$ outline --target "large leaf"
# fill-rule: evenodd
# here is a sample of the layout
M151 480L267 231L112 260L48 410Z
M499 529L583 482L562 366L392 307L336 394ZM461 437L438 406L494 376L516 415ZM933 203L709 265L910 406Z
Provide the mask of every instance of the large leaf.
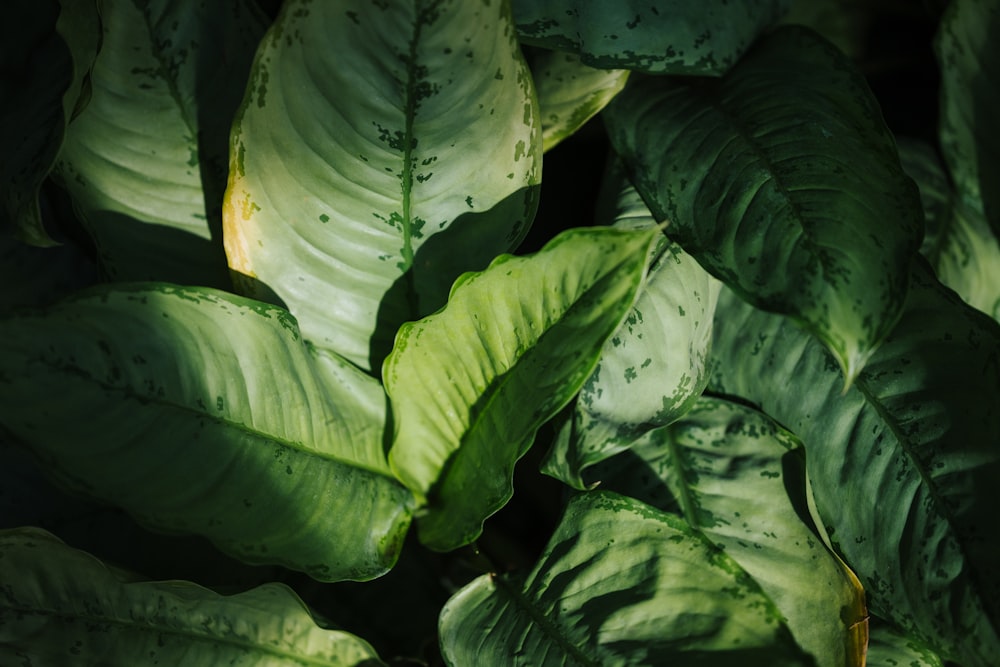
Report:
M455 284L447 306L436 314L402 327L383 369L384 383L391 398L396 432L389 458L394 471L426 506L418 521L420 540L435 550L454 549L477 538L484 520L510 500L513 464L529 449L537 429L570 401L594 367L604 340L616 329L632 303L642 281L648 248L658 232L586 228L563 232L535 255L524 257L500 256L483 272L463 275Z
M288 2L258 52L246 99L234 127L225 217L227 254L241 292L266 300L285 303L301 324L305 337L376 373L399 325L437 310L446 300L450 285L462 272L483 269L493 257L516 247L533 217L540 174L540 125L530 74L519 51L506 2L477 3L460 0L354 0L336 3Z
M595 468L590 477L600 481L601 488L625 493L663 510L681 515L694 531L702 533L737 562L773 601L799 645L814 656L820 667L862 667L867 637L867 619L863 590L855 577L815 534L808 512L805 467L800 443L766 417L749 408L717 399L701 399L687 415L673 424L652 431L635 441L629 451Z
M320 628L297 595L282 584L268 584L236 595L222 596L189 582L124 582L116 573L88 554L69 547L45 531L27 529L0 531L0 663L7 665L184 665L188 667L227 665L246 667L283 666L347 667L383 664L367 642L345 632Z
M35 245L46 246L54 243L43 225L39 201L39 188L52 167L62 142L66 125L81 99L85 98L87 78L98 48L101 31L95 0L79 0L60 4L54 0L15 0L5 5L3 28L0 38L0 144L4 158L0 166L0 223L13 225L21 238Z
M547 151L575 132L604 108L607 104L624 86L629 74L628 70L601 70L584 65L577 55L538 49L531 58L530 63L539 103L542 123L543 150Z
M993 37L1000 31L1000 7L993 0L953 0L942 18L935 45L941 69L941 97L940 140L945 159L962 198L974 209L980 201L993 234L1000 237L1000 131L996 122L1000 111L1000 46Z
M607 492L590 492L573 497L564 517L533 571L526 578L491 575L481 576L456 594L441 611L440 640L445 661L451 666L480 665L602 666L695 664L707 666L783 666L816 664L797 647L775 606L738 564L674 515L660 512L634 499Z
M93 68L91 102L69 127L56 167L99 251L107 274L117 280L160 280L220 287L229 286L221 237L221 199L225 183L228 129L243 92L250 61L264 27L252 1L190 3L179 0L103 0L104 37L101 51Z
M630 446L643 432L670 423L685 413L702 392L708 380L707 356L711 338L712 318L720 284L676 244L662 238L654 250L649 273L637 300L621 327L604 344L597 367L583 386L576 403L571 430L557 440L542 466L545 472L577 488L585 487L581 474L584 469ZM647 229L657 226L649 211L618 168L613 170L606 177L605 192L612 201L600 215L622 229Z
M392 478L382 451L386 399L378 382L344 362L305 344L287 311L212 290L153 284L95 290L40 312L8 317L0 322L0 423L27 444L67 485L123 507L142 522L169 531L196 532L248 562L283 564L324 580L371 578L385 572L394 561L409 522L409 493Z
M954 293L939 284L922 262L912 271L910 292L900 323L850 389L844 392L836 366L823 348L788 320L751 308L727 290L719 299L712 350L718 362L711 388L750 399L801 438L807 450L807 468L819 516L834 545L864 584L871 608L945 656L969 667L988 667L1000 653L1000 572L995 565L1000 541L993 527L998 499L1000 423L1000 325L965 305Z
M914 141L906 141L899 144L901 159L904 167L917 183L921 193L927 227L927 231L921 251L935 269L939 281L956 291L967 303L1000 321L1000 238L993 234L986 221L981 207L955 193L942 164L930 146Z
M525 43L578 53L586 64L605 69L619 68L651 73L720 75L737 60L759 34L777 22L787 8L788 0L741 0L721 3L698 0L680 0L596 2L592 0L513 0L514 12L519 35Z
M754 305L800 320L835 353L849 384L897 320L906 291L907 266L920 241L922 220L917 189L900 167L895 144L862 77L836 49L808 29L785 26L764 37L727 76L718 81L634 77L606 111L610 135L636 187L658 220L670 220L669 235L698 261Z

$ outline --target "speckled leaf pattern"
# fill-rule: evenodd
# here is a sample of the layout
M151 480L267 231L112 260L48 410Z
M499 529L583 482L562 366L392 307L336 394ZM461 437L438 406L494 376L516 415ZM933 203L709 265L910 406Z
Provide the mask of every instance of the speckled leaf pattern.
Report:
M775 606L739 565L675 515L660 512L634 499L608 492L592 492L573 497L561 522L533 571L526 578L504 575L483 575L458 592L441 611L440 641L445 662L453 667L473 665L564 667L655 666L677 664L713 666L783 667L815 665L796 645Z
M227 254L241 292L261 299L285 303L299 321L306 338L377 374L399 325L435 311L445 303L450 285L462 272L483 269L492 258L517 246L533 218L540 178L540 123L531 77L519 49L506 2L479 3L460 0L409 0L329 2L288 1L258 52L244 104L234 126L225 217Z
M95 242L106 274L116 280L160 280L225 288L230 285L221 238L221 200L224 189L228 128L243 92L250 61L264 26L251 0L192 3L177 0L103 0L100 10L105 34L92 74L92 94L86 109L70 124L55 170L73 198L78 213Z
M669 220L671 237L704 266L755 306L799 320L836 354L849 384L896 321L906 293L907 267L919 245L922 223L918 190L901 169L892 137L863 78L837 49L806 28L785 26L764 37L727 76L718 81L631 77L626 89L605 109L609 134L639 192L658 220Z
M944 667L944 663L941 658L920 642L906 635L886 624L873 619L868 649L866 667Z
M69 547L50 534L37 528L0 531L0 663L7 665L182 665L193 667L228 665L235 667L373 667L383 664L368 643L346 632L318 627L306 606L292 590L281 584L267 584L235 595L223 596L192 583L179 581L156 582L124 581L119 574L88 554Z
M711 339L712 316L721 284L673 242L661 236L653 251L648 275L636 303L618 330L605 342L598 365L581 390L576 402L570 433L556 441L543 463L543 471L579 489L584 487L582 470L630 446L642 433L675 420L689 410L708 382L707 356ZM611 201L599 215L609 217L616 227L624 229L653 229L657 224L635 190L625 179L620 169L611 170L606 180L604 193Z
M455 284L447 306L436 314L402 327L382 372L397 429L389 457L394 472L425 504L417 523L421 542L442 552L468 543L480 536L483 521L506 503L511 496L513 465L529 449L538 428L567 404L593 369L604 340L615 331L631 306L642 281L648 252L656 231L626 231L597 227L565 231L534 255L524 257L500 256L484 272L465 274Z
M956 291L967 303L1000 321L1000 243L986 221L981 208L955 193L943 166L934 151L929 145L914 141L899 143L901 161L904 167L920 188L926 223L926 231L921 253L929 260L941 282Z
M52 167L62 143L66 125L74 113L88 98L87 78L100 42L101 29L95 0L59 3L55 0L28 1L7 4L0 42L0 61L3 72L0 78L0 145L4 158L0 165L0 224L13 226L21 238L32 245L47 246L54 244L43 224L39 200L39 189Z
M940 144L947 164L961 197L970 208L977 209L981 205L994 235L1000 237L1000 130L996 121L1000 113L1000 46L994 37L1000 30L1000 6L993 0L955 0L950 2L940 24L935 46L942 74L941 91Z
M726 289L720 297L713 338L714 369L710 389L750 400L802 439L817 513L836 549L865 585L869 607L946 657L968 667L990 667L999 654L1000 572L995 565L999 543L994 526L1000 470L1000 411L995 400L1000 390L1000 325L968 306L936 280L922 261L913 268L910 293L898 326L876 353L851 388L845 392L835 362L818 343L786 319L751 308Z
M636 440L627 454L610 459L592 470L591 478L600 481L600 488L625 493L662 510L677 514L736 561L774 602L800 646L815 657L819 667L862 667L867 635L867 619L863 590L854 576L816 535L807 511L805 465L799 441L763 415L744 406L717 399L703 398L678 422L653 430Z
M629 74L629 70L613 69L609 70L593 68L582 63L579 56L568 53L538 49L530 63L541 112L543 148L546 152L574 133L604 108L607 104L624 86Z
M579 54L585 63L594 67L609 69L619 68L659 74L722 75L753 42L758 35L777 22L788 7L788 0L738 0L727 2L705 2L701 0L624 0L613 2L597 0L512 0L519 36L526 43Z
M167 531L199 533L246 562L283 564L322 580L365 579L384 573L395 561L409 522L410 495L390 474L383 450L386 399L378 382L342 360L306 345L288 312L218 291L159 284L97 288L41 311L0 319L0 417L8 431L31 448L69 487L122 507L145 524Z

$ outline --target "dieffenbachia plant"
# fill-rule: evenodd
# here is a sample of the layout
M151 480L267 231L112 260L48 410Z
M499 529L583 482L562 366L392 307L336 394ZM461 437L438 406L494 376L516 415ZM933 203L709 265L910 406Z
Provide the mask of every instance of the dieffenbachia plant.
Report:
M1000 254L997 233L999 49L987 38L1000 23L996 2L955 0L933 21L940 90L939 124L919 139L895 136L865 75L863 10L824 3L820 12L789 1L246 0L193 4L178 0L33 0L4 7L0 78L4 160L0 168L0 664L371 665L713 665L991 667L1000 653L1000 542L991 526L1000 483ZM591 147L599 159L556 160L574 141Z

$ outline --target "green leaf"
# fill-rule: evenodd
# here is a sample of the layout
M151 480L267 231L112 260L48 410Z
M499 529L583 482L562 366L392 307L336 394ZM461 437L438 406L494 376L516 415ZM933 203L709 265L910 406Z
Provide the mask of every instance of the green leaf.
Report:
M456 282L447 306L437 313L400 328L394 349L383 368L384 383L391 399L396 432L389 457L393 470L426 507L417 522L421 542L436 550L450 550L471 542L481 533L483 521L510 500L514 463L528 450L538 429L572 399L594 367L603 341L616 329L631 305L642 281L647 251L656 231L622 231L606 228L582 228L562 233L536 254L528 257L499 256L484 272L464 275Z
M557 440L543 464L543 471L578 489L585 487L581 474L584 469L630 446L635 439L650 429L670 423L685 413L701 393L708 380L707 356L711 338L712 317L720 284L676 244L662 237L653 250L649 273L635 304L620 327L604 344L598 364L582 388L574 409L572 429L568 436ZM652 229L657 224L635 190L618 169L607 178L605 189L614 193L614 201L605 215L621 229Z
M967 303L1000 321L1000 243L987 224L980 207L973 207L955 193L942 164L930 146L914 141L900 142L900 155L904 167L917 183L921 193L927 225L927 231L921 251L934 268L940 281L957 292Z
M772 602L734 561L672 514L662 513L634 499L606 492L589 492L572 498L564 517L533 571L525 578L485 574L461 590L445 605L440 618L440 644L448 665L578 665L593 666L695 664L709 666L783 666L816 664L797 647Z
M707 269L756 306L799 320L834 352L849 384L894 325L906 294L907 267L920 242L922 220L917 189L901 170L893 139L863 78L843 55L816 34L804 28L785 26L764 37L721 81L634 77L605 112L611 138L640 194L658 220L669 220L668 234Z
M579 54L586 65L606 69L624 69L660 74L720 75L728 69L761 33L775 23L787 9L788 0L744 0L720 3L686 0L595 2L588 0L512 0L519 38L525 43Z
M543 149L547 151L575 132L605 107L610 100L622 90L628 77L629 70L605 70L593 68L583 64L577 55L538 49L530 59L531 68L539 102L542 124Z
M93 70L91 102L69 127L56 168L99 252L107 275L116 280L161 280L226 288L230 284L221 240L221 202L224 185L229 125L243 91L251 57L264 27L251 0L191 4L180 0L103 0L104 41Z
M1000 132L996 120L1000 112L1000 47L993 37L1000 28L1000 6L990 0L953 0L942 17L935 44L937 56L941 69L941 100L940 143L946 162L962 199L975 210L980 201L993 235L1000 237Z
M628 453L609 460L591 472L590 478L600 480L601 488L628 494L662 510L681 515L694 531L702 534L738 563L774 602L800 646L815 657L819 667L863 666L867 619L863 591L857 579L817 537L807 510L805 466L800 443L768 418L747 407L717 399L704 398L678 422L651 431L635 441Z
M91 0L68 1L62 9L56 0L17 0L4 6L4 25L0 40L0 145L4 158L0 166L0 223L13 225L22 239L36 246L49 246L55 243L44 228L39 201L39 189L52 167L63 140L66 126L85 90L90 67L97 52L101 31L96 4Z
M496 254L512 250L527 231L537 202L541 149L538 109L529 72L518 47L506 2L478 3L461 0L405 0L322 3L288 1L257 54L250 86L234 127L225 217L227 254L241 292L261 299L285 303L299 321L306 338L377 374L399 325L435 311L445 303L450 285L462 272L483 269Z
M209 289L150 284L96 289L43 311L0 319L0 423L29 446L68 487L123 507L144 524L171 532L197 532L246 562L283 564L322 580L369 579L386 571L395 560L409 521L410 494L392 478L383 451L386 396L377 381L341 360L307 345L287 311Z
M27 528L0 532L0 660L3 664L68 665L200 665L355 667L383 665L367 642L347 633L318 627L305 605L292 590L280 584L267 584L236 595L222 596L192 583L177 581L127 583L105 565L88 554L69 547L45 531Z
M719 298L712 348L717 365L709 388L751 400L803 440L816 508L833 545L864 584L872 611L896 624L946 657L969 667L989 667L999 653L1000 575L995 563L1000 540L993 528L998 499L996 481L1000 472L1000 414L995 403L1000 391L1000 325L962 303L954 293L940 285L921 261L912 272L910 293L898 326L873 357L852 388L844 393L835 364L822 347L789 321L751 308L726 290Z
M919 641L909 637L888 625L876 620L872 623L867 658L866 667L944 667L943 660Z

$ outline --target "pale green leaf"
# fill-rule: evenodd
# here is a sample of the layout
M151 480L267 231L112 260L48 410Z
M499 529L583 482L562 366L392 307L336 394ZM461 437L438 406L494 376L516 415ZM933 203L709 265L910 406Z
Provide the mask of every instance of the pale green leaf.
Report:
M785 25L761 40L723 79L716 81L634 77L605 111L611 138L640 194L658 220L669 220L669 234L699 263L756 306L799 320L834 352L849 384L897 320L906 292L907 266L919 245L922 223L918 190L901 169L893 139L863 78L842 54L810 30Z
M708 380L707 356L711 338L712 317L720 284L676 244L662 238L653 251L649 273L636 302L619 329L605 343L597 366L584 385L577 400L570 433L556 441L543 464L543 471L579 489L585 487L581 474L584 469L626 448L645 431L670 423L685 413L701 393ZM618 170L608 177L605 188L614 193L613 201L604 213L616 227L624 229L652 229L657 224L635 190Z
M623 231L606 228L584 228L563 232L536 254L528 257L499 256L484 272L463 275L456 283L445 309L401 328L383 370L384 382L392 401L396 432L389 458L394 471L426 506L417 523L421 540L435 550L450 550L468 543L480 535L483 521L507 502L512 492L511 480L514 463L529 449L538 428L569 402L593 369L603 343L626 315L642 282L648 249L657 231Z
M440 612L440 641L445 662L453 666L577 666L598 667L683 665L769 667L815 664L795 643L773 603L739 565L673 514L662 513L636 500L608 492L590 492L575 496L534 570L525 578L502 575L483 575L458 592Z
M1000 325L965 305L955 294L938 283L922 261L911 273L911 289L898 325L846 393L834 361L818 343L786 319L751 308L727 290L720 297L714 330L713 355L717 361L710 388L749 399L802 439L806 448L807 468L818 514L833 545L864 584L873 613L888 619L943 655L968 667L990 667L1000 653L1000 573L995 562L1000 545L994 526L1000 470L1000 415L995 398L1000 394Z
M0 33L0 147L4 159L0 163L0 221L3 227L13 226L21 238L33 245L46 246L55 244L44 227L39 202L39 189L52 167L63 140L66 125L85 94L88 74L98 48L101 31L95 0L77 0L61 4L53 0L16 0L5 5L3 27Z
M483 269L493 257L516 247L533 218L540 178L540 123L531 77L518 46L506 2L483 3L460 0L355 0L337 3L288 2L258 51L246 98L234 126L225 216L225 246L239 289L248 295L286 304L299 321L306 338L377 374L399 325L435 311L445 303L450 285L462 272Z
M124 666L157 665L267 667L357 667L383 664L368 643L348 633L319 627L306 606L292 590L280 584L268 584L235 595L223 596L194 584L180 581L125 583L115 572L88 554L68 547L52 535L36 528L0 531L0 663L7 665L91 665Z
M107 275L116 280L159 280L220 287L229 286L221 235L221 198L225 186L228 127L242 95L251 58L264 27L252 1L189 3L178 0L103 0L100 7L104 30L103 43L92 72L92 97L82 113L69 126L56 168L97 248Z
M539 102L542 124L543 148L546 152L574 133L604 108L611 99L620 92L628 78L629 70L605 70L593 68L583 64L578 55L539 49L530 60L531 68Z
M882 622L873 620L868 648L866 667L944 667L944 663L941 658L919 641L907 636L903 633Z
M579 54L584 62L593 67L609 69L624 69L661 74L720 75L738 59L758 35L777 22L787 8L788 0L740 0L722 3L699 0L659 0L655 2L631 0L608 2L589 0L512 0L519 37L526 43Z
M294 320L283 310L207 288L185 288L162 284L98 288L44 310L0 319L0 421L8 431L31 447L48 469L70 487L122 507L142 522L166 531L199 533L245 561L283 564L324 580L372 578L386 571L395 560L409 522L410 495L390 474L383 447L386 398L377 380L303 341Z
M996 121L1000 113L1000 46L994 37L1000 30L1000 6L993 0L952 0L942 18L935 43L937 58L941 68L941 88L940 141L945 160L961 197L970 208L977 209L980 203L993 234L1000 237L1000 130Z
M601 488L628 494L660 509L681 515L694 531L702 533L741 566L774 602L800 646L815 657L819 667L862 667L867 635L864 593L855 577L815 534L807 509L804 459L799 441L766 417L744 406L716 399L701 399L681 420L652 431L637 439L626 454L611 459L593 470L589 478L599 481Z

